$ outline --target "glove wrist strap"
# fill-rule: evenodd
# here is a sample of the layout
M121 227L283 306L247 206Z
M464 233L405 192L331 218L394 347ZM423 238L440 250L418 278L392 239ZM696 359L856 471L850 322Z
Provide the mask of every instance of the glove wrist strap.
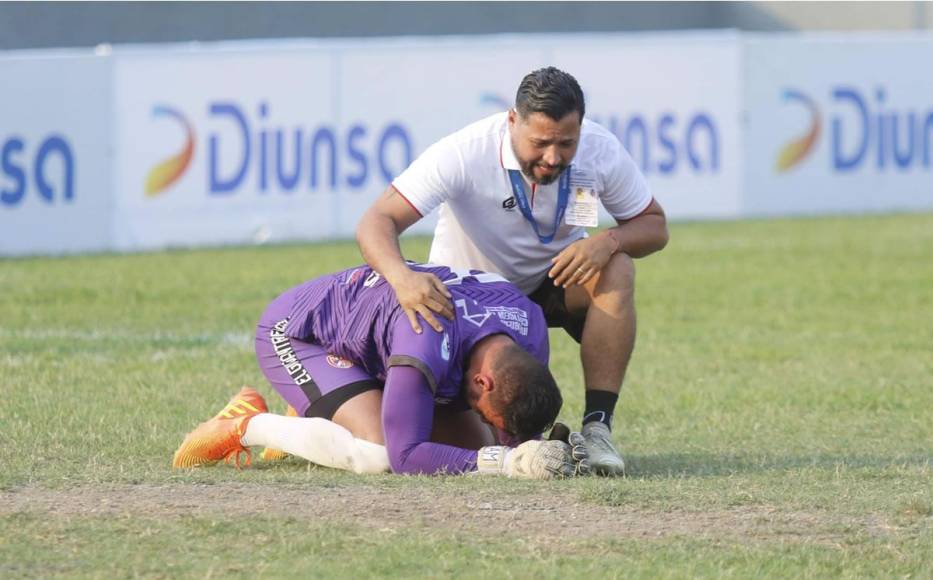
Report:
M477 473L487 475L508 475L506 467L507 463L507 459L511 449L506 446L487 446L479 449L477 453Z

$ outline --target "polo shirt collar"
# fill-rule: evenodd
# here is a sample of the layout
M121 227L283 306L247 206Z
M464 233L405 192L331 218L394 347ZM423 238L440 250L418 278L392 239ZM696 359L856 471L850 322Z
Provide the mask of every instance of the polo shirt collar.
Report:
M505 129L502 140L500 144L500 161L503 168L509 170L520 170L521 167L514 153L511 142L511 137L509 129L508 120L506 120Z

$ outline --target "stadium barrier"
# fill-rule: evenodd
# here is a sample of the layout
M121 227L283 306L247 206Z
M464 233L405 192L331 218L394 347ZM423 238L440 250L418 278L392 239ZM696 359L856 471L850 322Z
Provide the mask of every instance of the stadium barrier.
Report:
M508 106L520 77L534 68L552 64L575 74L587 94L587 115L616 134L642 168L654 192L673 220L933 209L933 77L921 74L916 65L933 57L933 34L749 34L730 32L585 34L293 41L243 41L203 44L101 47L91 50L10 52L0 55L0 75L8 81L0 99L0 256L349 238L362 212L405 166L437 138ZM418 224L412 231L427 234L433 227L434 217Z

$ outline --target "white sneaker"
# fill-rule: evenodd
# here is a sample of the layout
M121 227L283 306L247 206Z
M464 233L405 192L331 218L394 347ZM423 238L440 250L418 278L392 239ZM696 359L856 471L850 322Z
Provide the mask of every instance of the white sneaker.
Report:
M584 437L591 471L596 474L611 476L624 475L625 465L623 460L612 444L610 430L606 425L598 421L593 421L583 426L581 432Z

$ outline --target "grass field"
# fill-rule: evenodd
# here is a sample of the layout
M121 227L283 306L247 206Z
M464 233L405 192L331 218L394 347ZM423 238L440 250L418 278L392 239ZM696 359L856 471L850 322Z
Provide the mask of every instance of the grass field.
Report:
M0 261L0 577L91 576L261 576L670 577L933 577L933 214L674 225L668 249L638 263L639 339L617 415L617 437L632 472L624 479L583 478L559 483L464 477L355 476L292 460L238 471L225 465L186 473L170 470L171 455L187 431L217 411L241 383L257 385L277 411L284 409L257 369L251 346L252 327L268 300L299 281L360 262L355 246L350 243ZM576 348L561 333L552 333L552 367L566 397L562 418L576 426L583 407ZM426 239L406 240L407 257L425 259Z

